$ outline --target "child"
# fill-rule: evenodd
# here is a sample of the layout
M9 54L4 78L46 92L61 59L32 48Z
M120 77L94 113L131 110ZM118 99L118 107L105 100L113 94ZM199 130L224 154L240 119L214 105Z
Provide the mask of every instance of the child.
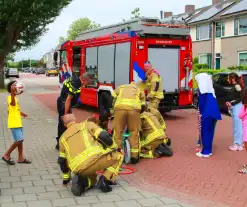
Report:
M30 163L32 162L24 158L23 153L23 143L24 139L23 132L22 120L21 117L27 118L27 114L24 113L20 111L20 107L18 99L16 97L16 89L15 87L16 81L12 81L8 84L7 89L10 94L11 94L8 98L8 127L11 131L14 142L6 153L3 155L2 160L6 162L7 164L11 165L15 165L15 163L11 158L10 156L12 152L15 148L18 148L18 158L17 163L31 164Z
M247 151L247 88L244 88L242 96L242 101L243 105L242 106L239 114L239 118L240 118L242 122L243 138L245 148ZM242 169L239 170L239 173L243 174L247 174L247 165L244 165Z
M196 153L196 156L201 157L207 158L211 156L212 154L212 148L214 136L215 128L217 121L222 119L218 104L217 103L212 80L211 76L206 73L200 73L195 76L195 79L197 82L199 90L199 96L198 100L200 113L201 116L200 121L200 126L201 128L200 133L200 137L201 151Z

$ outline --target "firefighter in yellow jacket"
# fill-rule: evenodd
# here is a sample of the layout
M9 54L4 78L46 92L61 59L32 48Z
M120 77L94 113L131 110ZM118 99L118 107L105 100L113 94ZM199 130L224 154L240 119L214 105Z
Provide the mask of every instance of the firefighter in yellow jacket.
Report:
M144 158L152 158L166 156L172 156L173 154L172 150L166 145L167 141L167 139L164 128L163 129L159 121L154 114L150 113L148 109L141 114L141 151L140 156Z
M113 137L115 142L120 149L122 146L122 135L126 127L126 125L130 135L129 139L131 150L131 163L136 164L139 160L140 147L139 142L140 136L139 138L140 122L140 114L142 110L146 103L145 100L145 96L144 91L141 91L137 86L135 82L120 86L114 91L112 95L114 99L113 102L114 111L113 132Z
M164 120L161 114L158 109L152 108L148 103L147 108L147 112L149 112L154 115L155 115L155 116L159 122L161 126L161 127L165 132L166 130L166 125ZM164 140L164 144L168 145L169 146L171 145L171 141L167 136Z
M158 109L160 101L164 98L164 96L162 86L162 81L160 76L157 71L153 69L152 65L148 60L144 65L144 72L145 70L147 81L146 79L148 91L147 99L149 102L149 103L153 108Z
M110 192L112 189L110 185L114 184L124 157L120 150L113 147L113 141L107 132L93 122L86 121L78 124L73 114L68 114L63 117L63 121L67 128L59 141L60 147L60 153L58 162L63 173L63 184L67 185L71 179L71 172L75 174L72 180L72 186L71 191L76 196L80 196L84 192L95 185L97 181L96 178L97 177L96 172L105 169L104 173L99 179L97 186L102 192Z

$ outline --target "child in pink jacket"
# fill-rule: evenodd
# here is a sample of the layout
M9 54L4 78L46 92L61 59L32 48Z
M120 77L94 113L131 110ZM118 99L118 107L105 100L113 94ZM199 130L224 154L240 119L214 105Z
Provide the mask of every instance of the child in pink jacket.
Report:
M243 91L242 98L242 102L243 104L239 114L239 118L242 120L243 140L245 147L246 151L247 149L247 86ZM245 165L244 165L242 169L239 170L239 173L243 174L247 174L247 164Z

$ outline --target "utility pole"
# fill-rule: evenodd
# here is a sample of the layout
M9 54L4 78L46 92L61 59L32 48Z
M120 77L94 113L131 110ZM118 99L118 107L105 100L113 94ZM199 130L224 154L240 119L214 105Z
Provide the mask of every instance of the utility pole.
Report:
M31 57L30 59L30 70L31 68Z
M21 61L22 63L22 71L23 69L23 60Z

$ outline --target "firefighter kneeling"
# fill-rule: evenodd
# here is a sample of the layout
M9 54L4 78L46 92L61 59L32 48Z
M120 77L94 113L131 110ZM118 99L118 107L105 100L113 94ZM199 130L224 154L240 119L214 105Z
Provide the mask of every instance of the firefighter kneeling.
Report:
M141 150L140 157L147 158L155 158L165 156L172 156L173 154L172 150L167 145L168 139L166 136L165 131L162 127L159 121L154 114L150 113L148 109L142 113L141 116L141 133L140 131L141 137Z
M119 169L123 161L124 155L115 148L113 148L113 141L107 132L93 122L87 121L80 123L76 123L76 118L71 114L63 116L63 121L67 129L61 137L59 141L60 151L60 155L58 160L61 170L63 173L63 184L66 185L71 181L71 172L75 174L72 180L72 186L71 191L76 196L80 196L81 194L95 185L97 181L97 177L96 172L105 169L104 173L99 179L97 186L101 191L106 192L112 191L111 185L115 184L115 180L118 175Z

